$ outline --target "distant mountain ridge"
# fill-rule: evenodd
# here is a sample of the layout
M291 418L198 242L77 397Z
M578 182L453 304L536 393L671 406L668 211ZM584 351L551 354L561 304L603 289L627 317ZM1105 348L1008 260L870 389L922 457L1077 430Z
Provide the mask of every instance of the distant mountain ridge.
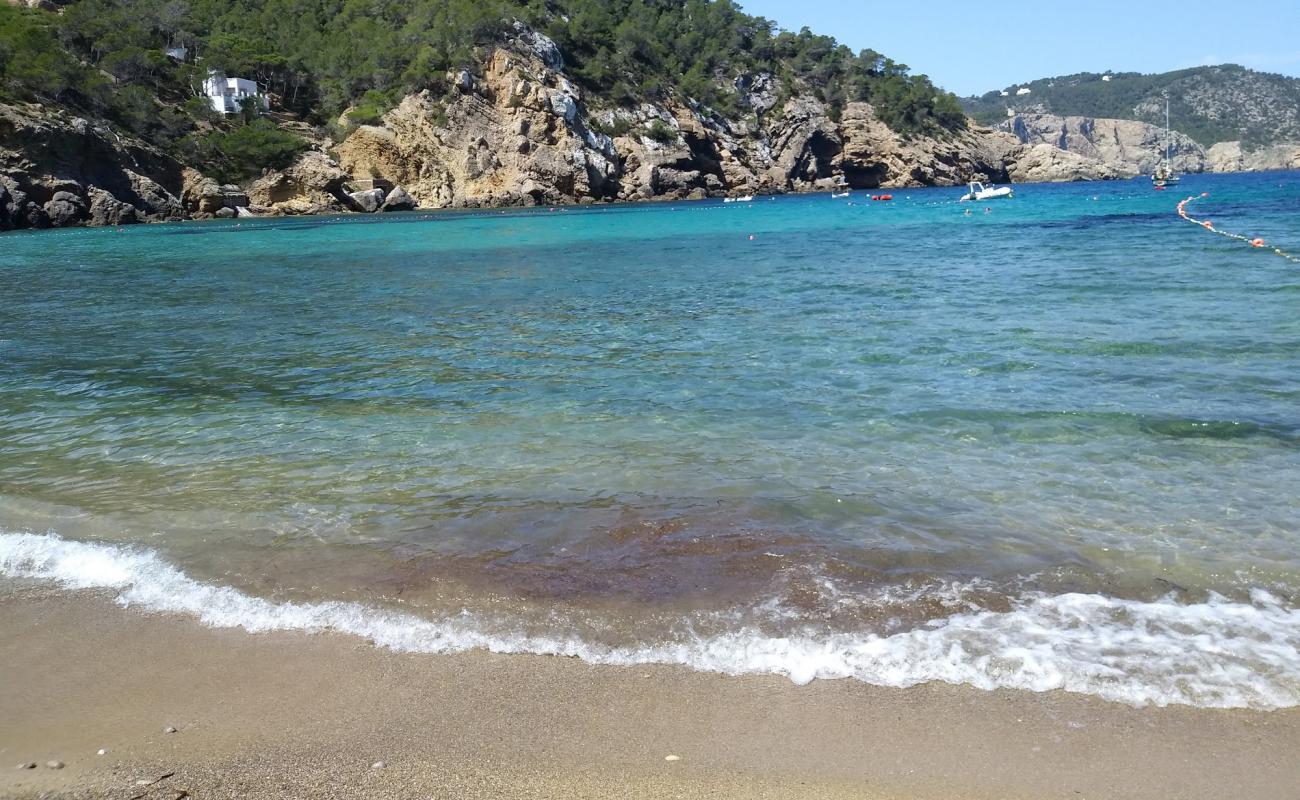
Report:
M967 113L982 124L994 125L1006 121L1008 107L1018 113L1140 121L1163 127L1165 119L1164 95L1168 93L1173 128L1207 148L1219 142L1240 142L1247 150L1300 140L1300 78L1255 71L1238 65L1224 64L1153 74L1127 73L1084 73L1037 80L961 99Z

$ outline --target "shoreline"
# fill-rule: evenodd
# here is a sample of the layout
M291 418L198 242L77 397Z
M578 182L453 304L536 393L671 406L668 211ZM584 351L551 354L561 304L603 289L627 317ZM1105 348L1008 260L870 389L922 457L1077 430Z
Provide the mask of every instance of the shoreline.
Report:
M1176 706L1137 708L1064 692L985 691L942 683L892 690L851 680L820 680L800 687L779 676L732 677L671 666L594 666L569 657L475 653L453 655L400 654L349 636L204 628L190 618L119 608L103 593L29 588L1 589L0 712L0 797L177 797L180 791L196 797L656 797L1071 798L1264 798L1281 796L1300 782L1300 711L1210 710ZM48 760L63 761L63 770L44 767ZM172 773L153 787L136 785Z
M192 223L226 223L242 221L336 218L342 219L395 217L400 218L418 215L472 214L477 213L571 209L621 208L678 203L704 203L721 201L731 196L723 193L702 198L689 198L662 196L632 200L601 198L585 203L567 198L553 203L520 204L516 203L430 207L420 207L398 212L371 212L347 210L325 210L308 213L285 213L253 214L223 218L213 216L170 218L146 218L138 222L99 225L83 224L37 228L23 227L1 232L10 233L88 229L105 229ZM1007 181L988 185L1024 186L1093 183L1117 184L1135 181L1146 176L1140 174L1132 177L1107 177L1092 179L1070 179L1054 181ZM936 183L922 186L879 186L851 190L869 199L869 193L964 188L965 184ZM829 188L816 188L753 193L753 202L781 197L813 196L830 192ZM1195 176L1258 175L1298 172L1294 169L1279 168L1266 170L1244 170L1233 172L1208 171L1190 174Z

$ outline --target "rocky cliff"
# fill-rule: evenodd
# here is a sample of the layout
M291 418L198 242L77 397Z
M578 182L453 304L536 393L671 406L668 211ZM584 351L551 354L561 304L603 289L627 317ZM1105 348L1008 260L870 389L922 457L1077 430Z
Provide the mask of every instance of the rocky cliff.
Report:
M359 127L334 149L343 170L360 179L385 181L404 187L421 207L456 207L507 204L549 204L661 198L696 198L827 189L841 180L856 188L962 184L969 179L1008 180L1007 156L1024 148L1012 138L979 128L944 139L900 137L877 119L869 103L849 103L838 122L814 97L796 95L777 108L770 75L751 76L746 100L754 115L737 120L683 103L643 104L637 108L592 109L578 86L564 75L562 56L546 38L530 32L529 37L492 51L481 74L460 73L454 97L436 97L427 92L408 96L377 125Z
M1065 175L1087 172L1088 166L1110 172L1114 177L1129 177L1139 174L1150 174L1163 158L1166 146L1164 129L1145 122L1028 112L1017 114L998 125L997 129L1013 135L1018 142L1027 145L1049 145L1054 149L1080 157L1079 165L1064 167ZM1295 168L1300 162L1300 144L1282 144L1252 149L1243 147L1240 141L1222 142L1206 148L1188 136L1173 130L1168 137L1173 168L1180 173L1246 171ZM1049 170L1037 179L1056 180L1057 170Z
M561 51L545 36L517 23L511 36L485 51L481 68L447 75L448 93L411 93L374 125L348 126L338 139L322 141L286 170L268 172L245 186L221 185L143 142L121 135L106 125L40 106L0 106L0 229L270 214L298 214L692 198L824 190L843 183L858 189L959 185L973 179L991 182L1122 178L1151 169L1160 150L1160 130L1143 123L1023 114L996 130L973 125L939 138L900 135L882 121L868 102L848 102L834 110L808 93L792 93L768 72L738 78L740 108L728 117L693 102L669 100L615 108L587 95L566 73ZM1188 138L1175 136L1176 167L1185 172L1258 163L1259 156L1223 147L1210 154ZM1298 152L1282 149L1275 158L1294 164Z
M123 136L106 125L57 110L35 105L0 105L0 230L88 224L109 225L151 220L181 219L185 212L179 197L182 186L182 165L139 139Z
M1252 149L1247 149L1238 141L1216 143L1205 152L1206 171L1219 172L1258 171L1280 169L1300 169L1300 143L1280 144Z
M1243 141L1262 148L1300 141L1300 78L1254 71L1234 64L1197 67L1158 74L1118 73L1084 73L1046 78L1003 88L962 100L965 111L976 119L990 125L1002 123L1009 107L1020 113L1037 112L1059 116L1139 121L1165 127L1167 102L1174 127L1207 149L1219 142Z

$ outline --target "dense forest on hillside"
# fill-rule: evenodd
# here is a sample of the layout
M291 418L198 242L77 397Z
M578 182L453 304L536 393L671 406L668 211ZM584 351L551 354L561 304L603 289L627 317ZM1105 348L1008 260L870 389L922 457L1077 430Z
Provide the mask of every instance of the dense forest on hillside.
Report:
M1008 106L1020 110L1041 110L1058 115L1139 120L1163 126L1165 121L1164 95L1168 94L1173 127L1207 146L1220 141L1242 140L1248 144L1260 145L1300 139L1300 79L1258 72L1232 64L1193 68L1157 74L1121 73L1114 74L1084 73L1039 80L1006 88L1007 96L995 91L962 100L965 110L978 121L991 125L1005 119ZM1017 88L1030 88L1030 95L1016 95Z
M292 137L264 120L220 120L198 95L209 68L257 80L273 95L273 106L324 126L353 106L352 120L373 120L407 93L423 90L445 93L448 70L477 68L481 48L500 39L516 19L550 35L562 50L568 72L588 90L588 103L612 106L678 97L729 115L746 115L736 78L770 71L781 93L807 92L828 103L834 116L851 99L873 102L881 119L901 133L942 136L966 126L958 99L872 49L855 53L828 36L780 31L770 21L746 14L731 0L72 0L57 13L0 5L0 98L45 101L108 119L194 163L224 164L227 172L263 165L294 151ZM170 58L165 51L185 47L183 59Z

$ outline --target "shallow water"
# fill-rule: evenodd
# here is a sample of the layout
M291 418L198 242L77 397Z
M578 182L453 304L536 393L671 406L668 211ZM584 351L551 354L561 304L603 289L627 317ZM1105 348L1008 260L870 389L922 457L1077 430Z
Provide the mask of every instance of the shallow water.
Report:
M1176 218L1176 200L1206 191L1196 210L1219 226L1300 250L1300 173L1187 177L1176 194L1135 182L1017 187L1017 197L964 217L956 189L896 191L893 203L834 201L825 196L601 208L206 223L0 236L0 530L0 573L111 587L145 606L206 614L212 624L349 629L390 646L436 651L469 646L578 654L595 661L677 661L708 669L854 677L899 685L931 679L1092 692L1124 701L1272 707L1300 703L1300 269L1278 257L1213 236Z

